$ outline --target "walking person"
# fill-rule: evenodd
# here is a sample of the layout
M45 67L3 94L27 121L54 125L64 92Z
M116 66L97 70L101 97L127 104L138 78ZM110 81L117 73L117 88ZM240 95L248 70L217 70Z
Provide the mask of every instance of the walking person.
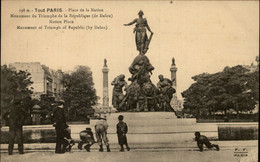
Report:
M102 152L103 152L103 148L102 139L107 148L107 152L111 152L110 151L107 135L108 123L106 121L106 116L102 117L97 122L95 126L95 129L97 141L100 147L99 151Z
M64 135L65 137L64 131L66 128L67 127L66 120L63 107L64 107L63 104L64 103L60 103L56 109L54 111L54 115L53 113L54 118L54 122L56 122L52 125L55 127L56 131L56 144L55 153L65 153L65 149L66 149L64 145Z
M127 151L130 151L130 147L128 146L127 139L126 135L128 131L128 127L126 123L124 122L123 121L124 117L123 115L119 115L119 118L118 116L119 123L117 125L117 132L116 132L118 136L118 142L121 147L120 151L122 152L124 151L124 147L122 146L126 145Z
M19 154L24 154L23 137L23 126L26 115L26 113L23 108L21 99L14 99L11 107L8 112L4 114L4 118L9 122L9 141L8 150L8 154L11 155L13 154L14 144L15 138L17 138L18 148Z

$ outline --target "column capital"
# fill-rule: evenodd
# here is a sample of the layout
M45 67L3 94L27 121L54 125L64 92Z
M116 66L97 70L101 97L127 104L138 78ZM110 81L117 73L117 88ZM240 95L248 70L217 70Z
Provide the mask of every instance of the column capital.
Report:
M174 65L173 64L170 68L170 71L177 71L177 67Z
M103 74L104 73L108 73L109 72L109 68L104 66L102 69Z

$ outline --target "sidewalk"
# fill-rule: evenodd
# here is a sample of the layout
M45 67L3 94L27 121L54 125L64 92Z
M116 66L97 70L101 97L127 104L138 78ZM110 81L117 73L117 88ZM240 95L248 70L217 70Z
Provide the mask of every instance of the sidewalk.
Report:
M160 143L162 144L155 143L157 144L149 143L128 143L131 148L131 150L180 150L184 150L189 151L198 150L197 145L195 141L191 142L175 143ZM233 150L236 148L251 148L258 147L258 140L248 140L246 141L212 141L212 143L217 144L219 145L221 150ZM27 150L54 150L55 148L55 143L33 143L31 144L24 144L24 149ZM115 150L119 150L120 148L121 147L117 144L114 143L110 144L110 146L112 151ZM7 152L8 146L8 144L1 144L1 152ZM98 144L94 144L91 148L91 150L96 151L100 148L99 147ZM81 151L77 149L77 143L72 147L72 151ZM14 148L17 149L17 143Z
M33 161L42 162L74 162L72 161L81 162L142 162L202 162L258 162L257 151L257 147L253 148L247 148L248 151L247 156L236 156L236 153L234 153L234 150L220 150L220 151L205 149L205 151L201 152L197 150L164 150L160 151L156 150L132 150L124 152L119 152L119 150L112 150L112 152L98 152L98 150L91 150L91 152L81 151L73 151L63 154L55 154L54 151L31 151L25 150L25 154L21 155L16 152L12 155L8 155L7 153L1 153L1 161L6 162L11 162L15 161L24 162L35 162Z

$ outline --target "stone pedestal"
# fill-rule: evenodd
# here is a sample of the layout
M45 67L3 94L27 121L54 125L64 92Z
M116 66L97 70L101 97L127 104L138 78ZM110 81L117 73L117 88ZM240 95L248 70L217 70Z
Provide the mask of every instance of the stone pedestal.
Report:
M193 141L194 137L194 132L197 131L203 132L203 134L211 138L212 137L217 138L218 134L217 133L217 125L209 126L205 127L200 125L196 123L196 118L176 118L175 113L171 112L121 112L119 113L112 113L109 115L107 115L107 121L109 126L108 131L108 137L111 144L117 144L116 126L118 122L118 116L123 114L124 120L128 126L128 131L127 135L129 144L132 143L139 144L143 144L145 148L145 144L160 144L163 148L163 144L170 143L180 143L188 141ZM91 120L89 126L93 130L97 120ZM74 130L72 127L72 132L77 132L80 130ZM81 129L85 129L86 126L81 128Z

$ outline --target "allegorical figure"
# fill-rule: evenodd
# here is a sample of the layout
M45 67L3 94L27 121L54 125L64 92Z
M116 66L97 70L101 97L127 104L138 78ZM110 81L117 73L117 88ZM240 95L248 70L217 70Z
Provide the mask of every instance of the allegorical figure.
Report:
M115 86L114 87L113 89L112 104L117 110L120 110L120 107L119 106L122 101L124 97L123 93L122 88L127 86L127 82L123 79L125 79L125 75L122 74L118 76L112 81L111 85Z
M151 64L147 56L143 55L139 55L137 56L136 56L133 62L129 68L129 72L133 75L132 76L129 80L133 82L136 80L137 80L139 84L150 81L150 77L149 73L151 73L152 75L152 70L154 70L154 68Z
M22 106L21 101L20 99L15 99L12 106L8 112L4 114L4 119L6 116L6 120L9 121L9 141L8 150L8 154L11 155L13 154L14 144L15 138L17 138L18 146L19 153L22 154L24 153L23 142L23 123L25 118L27 114L24 110Z
M167 111L165 110L171 111L173 110L170 105L170 102L172 98L173 93L175 93L176 92L174 88L172 86L173 80L168 79L163 77L163 75L159 75L158 78L159 78L159 82L157 83L157 87L159 90L160 95L159 96L159 106L161 109L162 110Z
M148 29L149 33L150 31L152 36L153 34L153 33L150 28L148 24L146 19L144 18L143 17L144 14L143 11L139 11L138 16L139 14L139 18L134 19L133 21L127 24L123 24L126 26L129 26L135 23L136 23L136 25L134 29L136 45L136 47L140 54L143 55L147 52L150 41L147 36L146 29Z

